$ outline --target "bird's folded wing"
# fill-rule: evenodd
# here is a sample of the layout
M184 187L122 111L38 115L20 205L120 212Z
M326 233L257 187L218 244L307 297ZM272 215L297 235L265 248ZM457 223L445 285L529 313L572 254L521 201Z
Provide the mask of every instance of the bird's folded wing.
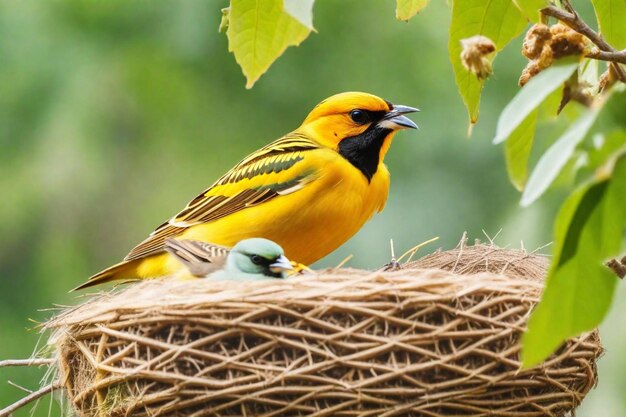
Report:
M164 248L178 259L193 275L202 277L223 267L229 251L226 247L205 242L193 240L181 240L169 238L164 241Z
M264 203L282 195L290 194L301 189L318 176L315 167L305 161L305 153L319 149L319 145L301 134L291 133L248 156L228 172L209 188L195 198L178 214L160 226L145 240L133 249L124 260L134 260L164 251L165 239L177 236L186 229L195 225L220 219L244 209Z

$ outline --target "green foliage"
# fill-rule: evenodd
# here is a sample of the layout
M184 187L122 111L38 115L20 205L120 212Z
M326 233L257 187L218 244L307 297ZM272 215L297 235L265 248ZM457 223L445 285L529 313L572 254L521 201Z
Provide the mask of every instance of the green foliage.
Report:
M610 306L616 278L602 265L607 257L618 254L625 231L623 225L616 225L626 217L622 176L626 176L621 161L611 176L606 176L607 167L626 149L625 121L626 116L623 87L617 86L612 90L599 95L598 64L587 59L570 58L556 62L533 77L509 103L502 112L498 121L494 144L505 142L505 157L509 177L514 186L522 192L521 205L526 206L535 201L553 185L557 177L578 170L577 180L586 183L568 198L558 217L555 236L555 256L546 284L545 292L541 302L531 318L528 336L524 340L524 361L527 366L536 364L545 358L567 338L599 325ZM563 96L561 105L565 105L573 98L592 108L583 111L570 105L559 119L568 118L571 124L540 156L528 179L528 166L537 128L553 117L540 109L560 91ZM594 6L602 33L615 47L623 48L626 34L626 3L622 1L596 0ZM522 8L527 16L526 6L534 10L542 5L528 2ZM585 144L592 132L594 139L592 148ZM578 162L571 163L575 156Z
M397 0L396 11L396 18L399 20L407 21L409 20L423 9L428 4L429 0Z
M498 52L515 37L520 34L527 23L523 15L511 0L494 0L490 1L478 0L454 0L452 7L452 21L450 26L448 47L450 59L452 63L457 87L469 114L470 124L476 123L479 115L480 96L484 81L479 79L465 68L461 61L461 40L477 35L482 35L490 39L495 43Z
M586 153L587 159L587 169L594 171L600 168L615 155L623 151L626 144L626 131L622 130L615 130L607 134L601 133L595 136L593 143Z
M592 109L582 113L574 122L547 150L540 158L525 188L521 204L528 205L545 192L557 176L565 170L577 149L582 164L578 164L583 179L592 177L570 196L564 204L557 218L554 237L555 245L553 261L547 278L545 291L540 304L531 316L528 335L524 340L524 364L531 366L543 360L567 338L598 326L606 314L611 303L616 277L603 264L608 258L619 253L622 240L626 233L626 205L623 200L626 193L626 140L625 126L626 114L626 92L619 88L607 97L601 97ZM593 146L585 148L583 141L591 136L590 132L594 133Z
M551 93L562 86L562 84L578 69L578 61L572 62L572 60L565 60L547 69L531 79L507 105L502 112L498 120L495 137L493 143L498 144L508 139L510 136L527 117L531 113L538 108Z
M573 123L567 130L542 156L532 173L524 190L521 201L521 206L528 206L543 194L553 182L574 153L575 149L586 136L594 122L598 111L592 110L587 112Z
M591 0L595 10L601 34L613 47L619 50L626 48L626 0Z
M618 278L602 263L619 252L623 234L626 230L626 205L623 200L626 195L626 157L622 156L616 161L611 177L597 179L584 185L572 194L565 202L558 215L555 230L555 247L553 260L547 279L547 283L542 299L529 320L528 331L524 337L522 355L525 366L534 366L542 361L566 339L595 328L607 313Z
M507 105L500 115L496 129L496 133L493 143L497 144L505 142L505 157L507 164L507 170L509 178L514 186L520 191L524 191L528 177L528 164L535 136L537 121L540 114L539 108L549 101L554 92L560 89L562 85L578 69L578 59L563 59L530 80ZM534 185L526 189L535 189Z
M234 53L236 61L241 67L247 79L246 88L251 88L262 74L266 72L274 61L290 46L298 45L307 38L312 28L310 14L313 2L302 1L300 7L290 2L289 13L284 6L283 0L232 0L229 12L227 34L229 42L229 51Z
M539 23L541 19L541 14L540 16L539 10L544 7L548 4L548 0L515 0L516 5L517 5L528 20L533 23Z
M527 180L528 174L528 162L531 152L534 139L535 131L538 115L538 109L535 109L518 125L512 133L508 135L508 139L505 144L505 156L508 175L513 185L519 190L523 190Z

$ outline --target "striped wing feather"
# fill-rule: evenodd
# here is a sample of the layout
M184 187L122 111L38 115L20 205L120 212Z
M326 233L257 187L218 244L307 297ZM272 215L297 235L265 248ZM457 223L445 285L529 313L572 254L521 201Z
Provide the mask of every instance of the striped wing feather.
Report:
M222 267L229 252L228 248L210 243L193 240L179 240L172 238L167 238L164 243L165 250L169 252L177 258L180 262L184 264L193 275L202 277Z
M128 261L142 258L162 252L165 248L166 239L180 235L184 230L192 226L217 220L249 207L264 203L278 196L291 193L303 187L315 178L315 172L298 170L290 176L288 171L304 159L304 152L320 148L318 144L299 133L291 133L248 156L206 190L191 201L180 213L161 225L145 240L133 249L124 259ZM279 181L275 174L281 173Z

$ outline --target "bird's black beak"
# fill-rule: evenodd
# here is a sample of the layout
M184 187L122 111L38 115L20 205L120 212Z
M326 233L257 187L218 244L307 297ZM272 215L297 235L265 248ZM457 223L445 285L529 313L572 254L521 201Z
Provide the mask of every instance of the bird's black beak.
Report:
M393 105L392 110L386 113L379 123L378 121L378 126L392 130L411 129L419 129L418 125L404 115L420 111L419 109L402 105Z

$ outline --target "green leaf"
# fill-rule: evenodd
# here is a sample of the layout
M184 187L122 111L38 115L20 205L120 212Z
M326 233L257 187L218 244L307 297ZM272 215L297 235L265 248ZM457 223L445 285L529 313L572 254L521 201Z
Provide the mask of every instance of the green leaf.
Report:
M541 15L539 11L542 8L546 7L548 4L547 0L513 0L528 20L534 23L539 23L541 20Z
M626 48L626 0L591 0L594 7L599 25L600 32L607 42L619 50Z
M477 35L482 35L488 37L495 43L497 52L501 50L508 42L521 33L527 23L525 18L511 0L453 0L452 17L448 49L454 72L456 82L459 92L468 111L471 125L477 122L479 113L480 95L483 85L483 80L479 80L476 76L463 67L460 56L462 49L460 40Z
M593 136L593 147L587 151L587 163L586 167L589 169L595 170L603 166L616 154L620 152L626 152L626 132L622 130L616 130L608 134L598 134Z
M603 105L594 128L597 132L593 137L588 152L587 168L592 169L596 169L604 164L610 159L620 150L626 148L626 90L617 86L612 89L610 96Z
M602 107L602 114L599 121L605 131L615 129L626 130L626 90L617 86L613 87L609 98Z
M396 18L399 20L408 21L425 7L427 6L429 0L397 0L396 11Z
M542 195L558 175L572 155L577 146L584 138L593 124L598 114L598 110L592 110L585 113L572 124L566 131L542 156L531 174L521 200L520 204L525 207L529 205Z
M538 122L547 121L553 121L558 119L559 115L557 112L561 102L562 101L564 85L556 89L545 98L538 108ZM564 110L568 110L567 106Z
M238 63L247 79L246 88L251 88L258 79L289 46L298 45L307 38L311 30L290 14L285 11L282 0L231 0L227 34L229 42L229 51L233 52Z
M511 134L505 145L505 154L507 170L510 179L512 183L519 191L523 190L527 180L528 174L528 162L533 144L538 113L537 109L528 115Z
M296 19L302 24L311 30L314 30L313 23L313 10L314 0L284 0L284 10L290 15Z
M560 87L572 74L578 67L578 60L573 61L569 59L554 64L531 79L516 95L507 105L502 112L499 117L496 129L496 135L493 141L494 145L505 141L518 126L533 111L554 91Z
M580 66L581 69L579 77L579 81L588 85L589 86L597 86L599 79L599 61L594 59L583 59L583 60Z
M542 298L529 319L528 330L522 340L522 358L525 367L531 367L543 361L566 339L592 329L599 325L609 309L618 278L602 263L609 258L618 254L626 226L626 205L623 201L626 194L626 156L616 162L611 178L590 183L577 190L566 200L558 215L555 231L555 252Z

